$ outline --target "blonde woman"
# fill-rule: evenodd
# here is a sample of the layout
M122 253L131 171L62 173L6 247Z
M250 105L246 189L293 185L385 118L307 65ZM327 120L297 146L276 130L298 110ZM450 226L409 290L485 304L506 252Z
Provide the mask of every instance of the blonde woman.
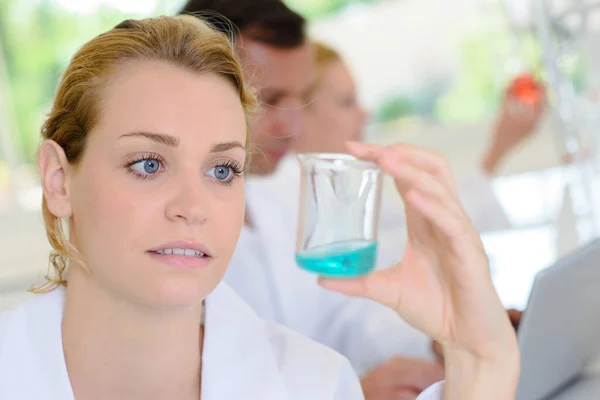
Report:
M51 258L53 272L37 298L0 318L0 398L9 400L168 399L189 400L260 399L362 399L361 389L346 360L332 351L259 318L221 282L244 221L243 171L247 162L248 121L255 102L227 38L197 20L164 17L137 21L128 20L84 45L72 59L60 83L50 114L43 127L39 163L44 194L43 209L49 239L56 252ZM518 355L515 336L490 281L486 258L479 239L460 207L443 161L417 149L403 146L388 148L353 145L348 150L360 158L373 160L394 177L406 202L411 240L404 260L392 268L355 281L322 281L324 287L358 296L364 296L385 304L444 345L447 374L446 383L433 387L419 399L510 399L514 394L518 373ZM398 170L397 159L409 160L411 167Z

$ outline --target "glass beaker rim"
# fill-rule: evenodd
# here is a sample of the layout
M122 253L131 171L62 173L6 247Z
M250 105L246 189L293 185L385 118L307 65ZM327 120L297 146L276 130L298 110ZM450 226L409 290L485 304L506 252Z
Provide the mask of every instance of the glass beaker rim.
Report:
M301 153L296 156L301 162L308 161L320 161L331 162L341 164L350 164L356 167L367 169L377 169L379 168L377 164L373 162L359 159L351 155L342 153L319 153L314 152L310 153Z

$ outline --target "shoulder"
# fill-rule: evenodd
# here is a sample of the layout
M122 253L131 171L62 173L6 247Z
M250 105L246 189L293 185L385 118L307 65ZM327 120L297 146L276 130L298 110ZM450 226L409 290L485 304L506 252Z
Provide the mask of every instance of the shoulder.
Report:
M287 386L291 393L302 393L302 398L325 399L338 399L357 400L363 398L359 380L347 359L335 351L325 346L275 323L267 321L263 321L268 338ZM312 391L315 393L306 393Z
M230 288L222 282L206 300L207 312L205 330L204 357L209 360L211 355L220 362L224 359L240 360L240 354L244 354L246 369L242 370L246 379L280 381L291 400L362 400L363 396L358 379L347 360L335 351L313 341L275 323L259 318L253 310ZM211 349L220 349L213 353ZM229 365L229 369L237 367ZM241 336L240 329L244 332Z
M17 307L6 312L0 314L0 359L2 358L3 350L8 346L7 342L28 333L28 337L38 336L36 332L28 332L32 330L41 330L48 329L51 322L62 316L62 305L64 297L64 292L63 288L57 288L51 292L42 294L37 294Z
M9 341L9 337L14 336L15 330L19 329L29 306L28 302L16 308L0 314L0 370L2 366L2 360L5 359L7 351L12 345ZM24 331L19 334L24 334Z

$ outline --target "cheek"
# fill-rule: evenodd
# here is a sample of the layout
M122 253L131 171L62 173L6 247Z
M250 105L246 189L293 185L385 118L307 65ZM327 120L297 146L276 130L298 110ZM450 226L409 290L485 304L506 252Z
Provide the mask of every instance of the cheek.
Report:
M144 201L144 196L136 191L138 183L123 174L108 173L95 169L93 176L88 176L81 185L74 202L73 220L78 243L81 247L82 252L87 253L94 257L106 256L106 253L124 255L125 250L135 245L137 238L135 231L145 230L151 222L152 214L156 215L152 205L155 201Z
M356 132L361 130L362 126L362 121L360 118L359 114L352 109L340 109L336 116L336 123L338 126L339 135L348 140L356 139Z
M219 188L220 194L214 197L210 215L210 227L206 230L210 233L212 244L220 255L222 260L228 263L235 249L244 221L245 212L244 191L243 182L240 180L230 187Z
M244 188L243 180L239 180L230 187L223 187L219 189L223 192L219 196L215 196L215 200L216 204L211 208L211 220L218 226L222 227L222 231L224 235L231 235L233 232L235 237L239 236L244 220L245 211Z
M349 121L349 116L347 111L339 106L331 106L321 114L321 120L323 125L326 129L327 137L343 139L350 135L350 127L354 125L351 119Z

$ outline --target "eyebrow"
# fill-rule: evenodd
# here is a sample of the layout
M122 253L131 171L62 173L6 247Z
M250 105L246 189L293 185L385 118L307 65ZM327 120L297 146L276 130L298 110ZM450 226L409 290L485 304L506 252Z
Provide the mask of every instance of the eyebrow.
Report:
M179 147L179 139L173 136L165 134L152 133L150 132L140 131L138 132L133 132L124 134L120 136L120 138L131 137L142 137L164 145L171 147Z
M121 138L128 137L142 137L167 146L175 148L179 146L179 139L171 135L165 134L161 134L149 132L141 131L135 131L137 132L132 132L121 135L120 139ZM227 151L235 148L239 148L245 151L245 146L241 142L235 141L228 142L224 142L215 144L211 147L210 153L218 153Z
M210 151L212 153L218 153L227 151L235 148L239 148L243 150L245 150L245 146L241 143L236 141L232 141L228 142L224 142L213 145Z

